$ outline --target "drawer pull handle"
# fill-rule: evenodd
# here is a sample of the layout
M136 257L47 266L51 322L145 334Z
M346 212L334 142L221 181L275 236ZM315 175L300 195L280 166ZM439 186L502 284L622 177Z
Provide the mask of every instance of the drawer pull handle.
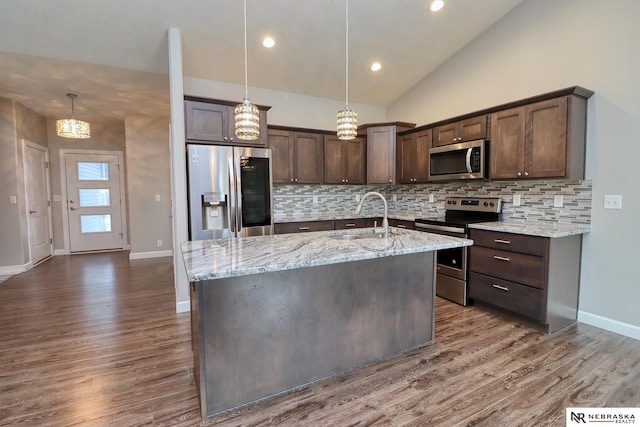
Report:
M311 229L308 227L298 227L298 230L301 231L308 231Z
M406 229L408 227L404 225L398 224L397 226L398 228L402 228Z
M497 284L492 284L493 288L500 289L500 290L508 292L509 290L508 288Z
M357 225L354 223L349 223L345 224L345 227L354 227Z
M492 257L497 260L503 261L510 262L510 258L506 257L496 256Z
M510 244L512 243L508 240L496 239L494 239L494 242L502 244Z

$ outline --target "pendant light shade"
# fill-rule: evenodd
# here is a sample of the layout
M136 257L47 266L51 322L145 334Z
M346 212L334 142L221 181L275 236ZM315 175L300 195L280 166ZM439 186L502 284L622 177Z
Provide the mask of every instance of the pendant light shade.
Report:
M67 95L71 100L72 119L60 119L56 121L56 134L61 137L75 139L87 139L91 137L90 132L90 124L87 122L75 119L74 108L74 100L78 96L69 92Z
M348 52L349 27L348 22L349 22L348 15L348 0L346 0L346 26L345 49L345 62L346 66L345 77L345 109L339 111L337 115L337 135L340 140L352 140L356 138L357 134L357 113L351 110L348 105L348 78L349 70L348 61L349 57Z
M247 76L248 72L247 61L247 13L246 0L244 0L244 60L245 82L245 95L242 103L237 105L234 110L235 120L235 133L237 138L243 140L255 140L260 137L259 124L259 112L257 107L251 104L248 94L248 80Z

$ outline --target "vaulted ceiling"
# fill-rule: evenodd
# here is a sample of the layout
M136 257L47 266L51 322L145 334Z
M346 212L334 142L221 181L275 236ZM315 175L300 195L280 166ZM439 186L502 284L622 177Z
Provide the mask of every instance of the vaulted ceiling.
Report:
M0 97L9 97L50 118L68 116L70 105L65 93L74 92L79 95L76 105L77 116L84 119L121 120L128 114L168 114L168 68L167 29L172 27L181 29L183 42L183 68L185 76L238 84L244 84L242 0L0 0ZM349 101L384 106L391 103L524 0L445 0L445 7L436 14L428 10L429 0L349 0ZM247 0L249 86L340 100L345 96L345 0ZM276 46L268 50L260 43L267 34L276 40ZM374 60L382 63L382 69L375 73L368 68ZM244 93L238 92L238 102Z

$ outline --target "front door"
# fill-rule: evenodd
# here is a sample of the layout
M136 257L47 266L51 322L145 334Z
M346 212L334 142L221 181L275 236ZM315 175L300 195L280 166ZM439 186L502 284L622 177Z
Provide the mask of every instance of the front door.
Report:
M33 266L52 255L51 225L50 199L49 194L48 149L24 140L23 150L24 154L24 170L28 234L30 261Z
M66 180L70 252L96 251L114 249L123 249L125 244L123 233L121 186L120 156L116 154L82 154L66 153L65 158Z

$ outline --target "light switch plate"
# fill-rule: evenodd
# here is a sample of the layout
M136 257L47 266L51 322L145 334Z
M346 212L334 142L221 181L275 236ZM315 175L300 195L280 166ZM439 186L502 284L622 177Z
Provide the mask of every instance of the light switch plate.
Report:
M392 200L393 202L397 202L397 195L395 194L392 195Z
M318 203L319 200L317 195L314 195L313 198L313 203Z
M605 195L604 198L604 209L612 209L621 210L622 208L622 196L620 195Z
M554 201L553 206L557 208L562 208L563 206L563 196L561 195L555 195L554 197Z
M521 195L513 195L513 206L520 206L521 204Z
M358 194L355 195L355 200L356 202L360 202L361 198L362 197Z
M9 203L12 204L17 204L17 197L14 195L10 195L9 198Z
M428 197L429 203L433 203L434 201L434 196L433 194L429 194L429 199Z
M156 194L155 197L155 201L158 202L160 201L160 194Z

